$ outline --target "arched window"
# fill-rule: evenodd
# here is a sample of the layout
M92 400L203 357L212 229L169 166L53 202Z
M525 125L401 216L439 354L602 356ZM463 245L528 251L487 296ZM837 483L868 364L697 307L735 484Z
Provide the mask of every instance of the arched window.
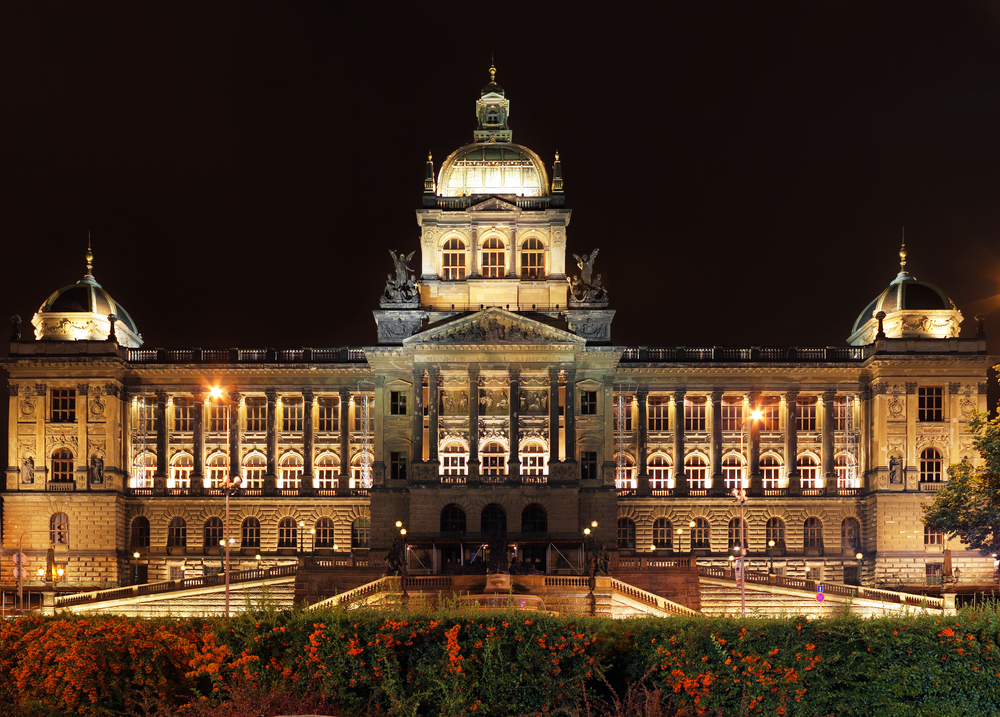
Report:
M360 451L352 460L351 466L350 489L369 489L373 483L371 466L373 461L371 453L364 451Z
M725 486L728 493L731 493L734 489L747 487L745 480L745 476L744 463L740 457L732 454L725 457L722 464L722 470Z
M738 516L731 519L728 526L728 548L730 550L748 545L747 538L747 529L744 522L741 529L741 520Z
M631 519L627 517L620 517L617 522L617 540L619 549L635 549L635 539L636 529L635 522Z
M146 452L138 455L133 466L133 474L130 480L130 487L144 489L152 489L153 485L153 478L156 468L156 458L154 454L150 452Z
M150 544L150 524L148 518L142 516L138 516L132 520L131 527L130 548L149 548Z
M771 540L774 541L774 548L784 549L785 536L785 524L780 518L772 517L767 521L766 526L765 542L769 544Z
M331 548L335 546L335 525L333 519L329 517L322 517L317 522L315 526L315 546L318 548Z
M521 450L519 456L521 471L522 476L545 476L548 472L547 459L548 455L546 449L540 442L534 441L529 441ZM527 481L530 482L539 482L537 481Z
M332 491L337 489L337 477L339 465L339 461L335 455L331 453L325 453L317 460L316 464L314 482L314 488L323 491Z
M206 551L219 546L224 539L224 528L222 520L218 517L211 517L204 523L204 547Z
M179 453L171 460L170 475L167 481L167 488L186 490L190 489L190 477L193 466L193 459L191 455L186 453Z
M841 528L841 545L842 551L855 551L861 548L861 527L859 521L853 517L848 517L843 520Z
M671 474L670 465L667 460L663 455L655 455L648 461L648 470L651 489L654 491L664 491L674 488L674 483Z
M545 275L544 247L542 243L539 239L533 237L525 240L521 245L521 278L527 280L543 279Z
M52 453L52 475L51 482L59 482L66 483L74 481L75 466L72 452L67 448L61 448Z
M441 482L464 482L464 478L468 472L467 459L468 461L468 452L460 442L456 441L450 441L443 446L440 455L441 464L440 471L441 476L454 477L462 476L463 478L454 478Z
M292 453L288 453L281 461L279 475L277 482L277 488L284 490L299 490L303 468L303 460L298 454Z
M481 514L481 531L484 536L491 536L506 533L507 527L507 519L505 510L499 504L491 503L484 507Z
M248 491L255 490L262 490L263 486L263 477L266 470L266 460L263 454L257 453L251 453L245 458L243 463L244 481L242 488Z
M442 254L442 280L464 280L466 277L466 245L462 240L455 238L451 238L444 244Z
M653 528L653 545L659 549L672 549L672 526L669 520L665 518L659 518L654 521Z
M467 523L465 511L459 506L455 504L449 504L442 510L440 518L440 530L444 533L460 533L465 532Z
M52 515L50 519L50 542L54 545L68 545L69 518L66 513L60 512Z
M370 520L366 517L358 517L352 523L352 548L368 548L370 540Z
M695 521L695 526L692 531L692 549L710 549L710 525L707 519L698 517Z
M501 278L506 274L505 243L498 237L494 236L489 238L484 242L482 252L481 275L486 278Z
M814 517L809 517L804 524L804 547L808 549L811 548L823 548L822 531L822 524L818 518Z
M168 524L167 547L173 548L186 547L187 536L186 533L186 521L180 517L173 517Z
M702 490L709 488L708 471L708 465L703 457L696 455L688 457L685 463L685 473L687 474L688 488Z
M521 531L528 533L546 533L548 529L547 526L547 514L545 510L541 505L536 504L532 504L525 507L522 512L521 525Z
M857 476L857 472L855 468L855 462L853 458L843 454L835 457L835 470L837 477L837 482L838 488L858 488Z
M222 490L224 481L228 478L228 456L222 453L216 453L209 457L207 466L206 487L210 489L218 490Z
M818 479L818 465L816 461L813 457L806 455L798 457L797 464L797 468L800 475L800 484L803 489L815 489L820 487Z
M254 517L248 517L242 522L241 529L241 547L246 548L260 548L260 523L258 519Z
M920 459L920 482L941 482L943 473L943 461L941 453L936 448L926 448L921 452Z
M616 488L620 491L634 491L637 487L637 482L635 464L634 460L630 456L625 455L622 461L622 456L618 455L615 460L616 464Z
M481 468L483 476L501 476L506 474L506 455L503 445L497 441L492 441L485 444L482 453L482 464Z
M294 519L290 517L285 517L280 520L278 526L278 548L295 548L297 544L298 534L298 528Z
M781 476L783 466L782 462L772 455L768 455L760 460L760 466L762 477L762 489L769 490L779 489Z

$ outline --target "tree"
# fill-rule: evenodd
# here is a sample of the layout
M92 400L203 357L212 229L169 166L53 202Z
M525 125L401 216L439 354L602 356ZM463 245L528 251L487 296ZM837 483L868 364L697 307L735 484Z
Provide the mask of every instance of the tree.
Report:
M976 411L969 422L969 430L974 436L973 445L984 461L978 468L965 460L948 468L950 480L937 493L932 504L924 506L924 523L946 533L951 537L958 537L971 548L979 550L983 555L1000 554L1000 416L989 421L987 414Z

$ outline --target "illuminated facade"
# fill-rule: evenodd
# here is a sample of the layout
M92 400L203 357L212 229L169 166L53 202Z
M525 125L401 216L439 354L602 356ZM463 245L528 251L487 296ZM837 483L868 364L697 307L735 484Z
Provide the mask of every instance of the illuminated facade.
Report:
M520 561L545 572L581 572L583 530L619 557L691 555L706 564L725 565L742 536L733 488L747 490L745 540L757 568L770 558L785 574L852 582L895 576L914 585L937 581L945 569L944 540L920 522L920 507L947 478L947 464L974 457L966 427L972 409L986 410L986 371L992 362L982 336L958 338L961 314L944 293L902 270L889 287L861 314L844 348L688 348L615 346L610 335L614 312L593 266L598 253L567 254L569 218L558 155L549 169L533 151L512 143L509 102L492 74L478 101L474 141L447 156L438 174L428 156L419 225L419 262L413 275L401 254L376 312L377 344L366 348L260 349L162 349L145 346L134 322L94 280L89 252L86 278L50 296L33 320L35 339L11 342L9 450L3 505L4 545L11 550L28 530L29 558L60 565L70 586L131 582L135 574L155 580L218 570L225 527L221 480L238 473L246 486L232 501L230 526L238 566L292 562L302 554L382 557L404 527L410 571L431 573L463 570L482 549L483 536L502 524ZM993 563L952 544L949 558L969 582L992 579ZM69 523L70 541L45 558L50 524Z

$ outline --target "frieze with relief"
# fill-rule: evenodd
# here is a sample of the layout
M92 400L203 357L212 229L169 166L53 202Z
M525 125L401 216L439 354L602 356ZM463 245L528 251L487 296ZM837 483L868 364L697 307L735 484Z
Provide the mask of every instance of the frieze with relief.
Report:
M549 344L555 342L579 344L581 339L567 332L549 327L542 323L520 317L500 309L490 308L469 317L418 334L403 342L409 344L475 344L490 343L513 344Z
M88 416L89 420L95 422L106 421L106 403L101 394L99 389L94 392L94 395L90 396L88 402L89 406L88 411Z
M37 421L36 400L33 396L25 395L20 400L18 404L18 420L22 422L32 422Z
M960 401L959 407L962 420L967 420L971 418L972 413L976 408L976 404L971 398L971 392L965 395Z
M521 413L530 414L538 414L543 415L548 413L548 389L520 390L519 409Z
M46 435L45 440L45 449L46 455L50 455L58 448L66 447L70 449L74 456L78 455L79 440L77 434L57 433L51 433Z
M890 420L905 420L905 404L898 394L889 395L887 406Z
M467 388L452 388L441 391L441 415L459 415L468 414L469 410L469 396Z
M496 389L482 388L479 393L479 413L484 416L497 415L506 415L510 409L509 389Z

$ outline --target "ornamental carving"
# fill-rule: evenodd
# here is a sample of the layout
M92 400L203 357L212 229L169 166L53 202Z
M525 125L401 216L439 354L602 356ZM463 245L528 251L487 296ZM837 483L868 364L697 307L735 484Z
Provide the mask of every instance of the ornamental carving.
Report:
M8 384L8 397L14 397L18 396L19 386L15 384Z
M519 408L522 413L529 414L546 414L548 411L548 391L544 389L539 390L520 390Z
M975 403L971 400L971 394L967 393L961 400L959 405L961 417L964 420L968 420L971 416L976 407Z
M579 344L581 339L567 332L553 328L527 318L516 316L499 308L489 308L474 315L422 333L407 341L420 344L432 343L437 344L479 344L483 343L532 344L549 344L555 342Z
M441 391L441 410L443 415L458 415L467 414L469 410L469 397L467 389L446 389Z
M123 389L115 384L108 383L104 385L104 391L105 395L119 397L123 396Z
M20 401L19 406L20 419L24 421L33 421L36 416L36 407L34 399L30 396L26 396Z
M510 408L509 389L485 389L480 389L479 396L479 407L480 415L503 415L507 414Z
M61 434L50 434L45 436L45 451L46 455L51 455L58 448L66 447L70 449L74 456L78 455L79 451L78 449L79 443L77 435L60 433Z
M901 437L899 438L889 438L887 442L887 451L890 456L895 455L902 457L905 456L905 437Z
M949 394L955 395L961 393L962 387L961 382L949 382Z
M917 382L905 382L906 394L910 395L916 394L917 390Z
M888 410L890 419L897 420L904 418L904 402L894 395L888 400Z
M593 269L599 249L594 249L590 254L578 255L573 255L581 272L579 276L567 277L573 303L584 304L607 304L608 300L607 289L602 286L600 273L595 275Z
M878 382L871 385L871 391L873 395L877 396L886 394L888 389L888 384L884 382Z
M405 305L410 306L416 305L419 300L419 293L415 285L415 276L410 270L408 264L416 252L411 252L407 255L389 250L394 266L394 274L388 274L386 285L380 304L384 307Z
M916 443L916 448L918 452L927 447L932 447L944 449L947 447L948 443L947 438L941 435L927 434L917 436Z
M85 383L77 384L77 394L84 396L88 395L89 389L89 385Z
M988 391L988 383L985 381L978 383L978 393L981 395L985 395Z
M488 424L480 419L479 426L480 445L492 440L506 444L508 440L510 426L509 420L505 420L499 423L490 423Z
M47 386L44 384L36 384L34 388L35 388L35 394L39 396L45 396L47 393Z
M99 392L96 392L89 402L89 413L91 420L99 421L105 419L106 405Z

